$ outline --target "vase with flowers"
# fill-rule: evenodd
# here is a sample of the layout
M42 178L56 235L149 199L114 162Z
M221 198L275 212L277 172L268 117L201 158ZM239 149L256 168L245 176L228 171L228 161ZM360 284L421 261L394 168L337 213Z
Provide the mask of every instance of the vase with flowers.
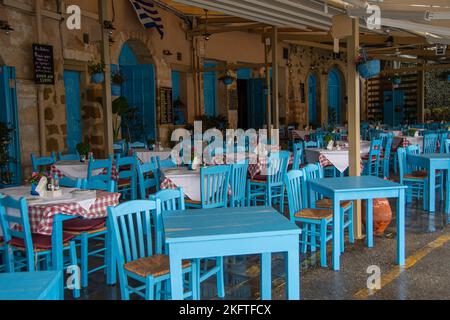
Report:
M37 187L42 178L44 178L48 179L49 177L46 173L42 172L33 172L30 178L27 179L26 182L31 185L31 195L35 196L39 196L39 193L35 191Z

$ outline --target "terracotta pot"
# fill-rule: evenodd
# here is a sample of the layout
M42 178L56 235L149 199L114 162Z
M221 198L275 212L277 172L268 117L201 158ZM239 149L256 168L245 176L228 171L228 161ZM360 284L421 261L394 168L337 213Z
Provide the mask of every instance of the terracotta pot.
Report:
M392 219L392 211L388 199L373 199L373 229L375 235L382 235L386 229L389 225ZM366 201L363 201L362 206L362 221L365 228L366 225Z

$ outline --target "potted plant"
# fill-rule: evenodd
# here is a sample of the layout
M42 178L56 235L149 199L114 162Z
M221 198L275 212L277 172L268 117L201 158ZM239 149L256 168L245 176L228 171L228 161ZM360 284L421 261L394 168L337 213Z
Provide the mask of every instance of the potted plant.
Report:
M120 96L121 94L121 86L124 81L122 74L119 72L115 72L111 77L111 81L112 83L111 88L111 92L113 96Z
M101 63L102 62L97 63L92 61L88 65L88 69L89 73L91 76L91 81L96 84L104 82L105 78L104 72L105 68L105 64Z
M9 151L9 146L12 141L12 133L14 130L9 127L6 123L0 122L0 165L1 179L0 184L8 185L12 183L12 174L9 167L11 161L15 160L10 156Z
M361 77L365 79L369 79L374 77L378 75L380 72L380 60L374 59L369 58L363 48L360 48L358 57L356 59L356 67Z
M227 86L231 85L237 79L231 75L230 71L226 71L226 73L217 80L219 80L221 81Z
M91 149L91 145L89 143L85 143L81 142L82 143L77 144L76 148L80 156L80 162L85 162L89 153Z
M333 135L331 133L327 133L324 137L324 140L326 144L326 149L330 151L334 150L333 149L334 143L333 139Z
M43 172L38 172L40 173L34 172L33 172L30 178L26 180L27 183L31 185L31 195L35 196L39 196L40 194L36 192L36 188L42 178L49 178L48 175Z

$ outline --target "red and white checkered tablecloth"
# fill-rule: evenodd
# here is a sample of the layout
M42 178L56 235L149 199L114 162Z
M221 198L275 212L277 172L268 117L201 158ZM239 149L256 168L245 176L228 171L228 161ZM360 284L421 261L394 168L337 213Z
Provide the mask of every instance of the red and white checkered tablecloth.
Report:
M50 172L52 176L57 175L60 179L64 177L64 175L61 171L57 169L55 165L52 165L51 168ZM112 169L111 173L111 177L113 180L117 180L118 178L118 172L116 167L114 163ZM104 169L102 173L103 174L107 173L107 169Z
M88 219L95 219L107 217L107 208L111 206L117 206L119 203L120 193L110 193L102 191L97 191L97 198L94 204L90 207L89 211L84 210L78 203L69 203L40 205L33 205L28 207L29 217L31 230L33 233L37 233L45 235L52 235L53 221L55 215L60 214L82 217Z

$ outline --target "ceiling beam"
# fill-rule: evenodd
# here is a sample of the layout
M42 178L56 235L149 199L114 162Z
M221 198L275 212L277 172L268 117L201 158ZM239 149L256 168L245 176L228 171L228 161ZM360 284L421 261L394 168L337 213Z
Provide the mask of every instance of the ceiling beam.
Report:
M215 66L217 67L207 68L202 67L197 71L202 72L217 72L230 70L245 69L258 69L266 66L266 64L264 63L254 64L256 63L233 63L235 64L230 64ZM269 67L273 64L269 63L268 65Z
M315 42L310 41L292 40L285 40L284 42L293 44L298 45L312 47L328 50L332 51L334 50L334 46L332 45L323 44ZM340 47L339 50L341 52L346 52L347 50L346 48Z
M208 27L207 32L210 34L223 33L241 31L247 31L251 29L266 27L268 25L261 23L249 23L251 24L247 24L238 26L225 26L221 28L217 29L212 29ZM195 36L199 35L203 35L206 31L205 25L203 25L191 30L188 31L188 35Z

